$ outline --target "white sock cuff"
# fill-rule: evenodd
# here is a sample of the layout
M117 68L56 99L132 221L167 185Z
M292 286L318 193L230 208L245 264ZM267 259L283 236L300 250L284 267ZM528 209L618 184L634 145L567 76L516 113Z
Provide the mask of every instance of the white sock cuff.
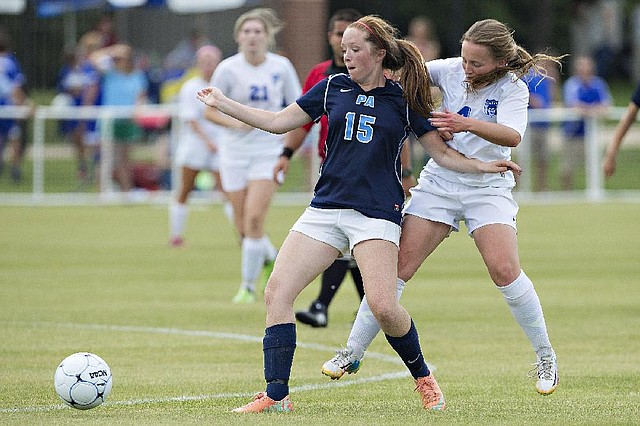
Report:
M242 245L243 249L253 250L263 248L263 242L262 238L257 238L244 237L242 240Z
M500 287L499 288L505 298L512 300L517 299L521 297L533 288L533 284L526 274L521 270L520 275L511 283L506 286Z
M266 252L266 258L269 260L274 260L277 255L277 249L273 244L269 237L265 234L262 238Z
M182 203L176 202L174 202L170 204L170 208L172 211L173 212L179 214L185 212L187 209L187 205Z
M397 290L401 293L404 288L406 283L402 280L399 278L397 278Z

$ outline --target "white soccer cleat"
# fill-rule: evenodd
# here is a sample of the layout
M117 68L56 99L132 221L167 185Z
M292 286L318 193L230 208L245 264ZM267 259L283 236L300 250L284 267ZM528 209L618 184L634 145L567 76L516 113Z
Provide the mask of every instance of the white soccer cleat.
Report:
M536 388L539 394L546 395L552 394L557 387L559 380L556 356L552 355L546 355L539 358L533 371L537 377Z
M351 348L347 347L342 349L336 350L336 355L330 360L324 363L322 369L322 373L334 380L340 379L345 373L354 374L358 371L361 366L362 357L355 356Z

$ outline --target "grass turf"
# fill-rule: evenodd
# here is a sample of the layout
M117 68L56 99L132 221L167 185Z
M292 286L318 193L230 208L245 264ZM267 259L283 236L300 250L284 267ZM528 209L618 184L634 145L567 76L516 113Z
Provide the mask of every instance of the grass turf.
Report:
M424 412L405 369L382 337L375 339L361 372L333 382L320 375L320 365L346 340L359 299L349 279L340 290L330 309L329 327L321 330L298 325L298 342L291 382L295 413L287 415L239 415L228 411L247 402L253 392L263 389L261 340L264 328L264 304L238 306L230 303L239 282L240 253L235 235L218 206L198 206L191 209L184 250L167 247L167 209L157 206L90 207L0 207L2 245L0 263L0 414L2 424L70 424L82 422L101 424L328 424L637 424L640 418L640 287L636 284L640 271L640 204L606 203L598 204L522 205L519 216L521 265L536 284L560 365L560 387L551 397L538 396L526 373L534 359L530 346L492 284L471 239L462 233L452 235L426 262L404 292L403 302L418 326L426 359L432 364L448 402L445 413ZM54 368L66 355L83 350L95 352L108 362L114 375L113 392L103 406L84 412L63 406L52 388ZM278 245L304 206L273 206L266 226L274 242ZM306 308L319 289L317 280L298 297L296 309Z

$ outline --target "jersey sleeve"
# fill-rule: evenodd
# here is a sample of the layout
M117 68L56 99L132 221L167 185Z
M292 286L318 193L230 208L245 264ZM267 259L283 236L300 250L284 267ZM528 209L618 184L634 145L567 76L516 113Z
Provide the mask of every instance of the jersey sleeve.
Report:
M437 129L430 124L430 123L427 119L416 112L409 108L409 123L412 131L418 139L426 133Z
M328 87L329 78L325 78L314 86L307 92L295 101L316 123L320 119L325 112L325 97Z
M440 86L442 78L447 73L451 66L452 59L456 58L448 58L446 59L438 59L429 61L425 64L427 68L429 77L432 84L436 86Z
M528 112L529 92L525 83L520 80L517 80L512 83L507 84L497 111L496 123L509 127L515 130L523 137L527 126L528 116Z

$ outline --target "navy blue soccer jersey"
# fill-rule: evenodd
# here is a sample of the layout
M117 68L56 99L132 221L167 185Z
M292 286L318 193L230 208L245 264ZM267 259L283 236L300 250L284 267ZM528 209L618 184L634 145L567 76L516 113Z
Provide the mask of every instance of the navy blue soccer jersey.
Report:
M400 151L410 131L418 137L434 129L425 118L410 109L402 95L402 87L389 79L385 85L366 92L346 74L336 74L321 81L297 100L297 104L316 122L326 113L329 122L326 146L326 159L322 164L311 207L330 209L354 209L369 217L384 219L400 224L404 194L401 182Z

